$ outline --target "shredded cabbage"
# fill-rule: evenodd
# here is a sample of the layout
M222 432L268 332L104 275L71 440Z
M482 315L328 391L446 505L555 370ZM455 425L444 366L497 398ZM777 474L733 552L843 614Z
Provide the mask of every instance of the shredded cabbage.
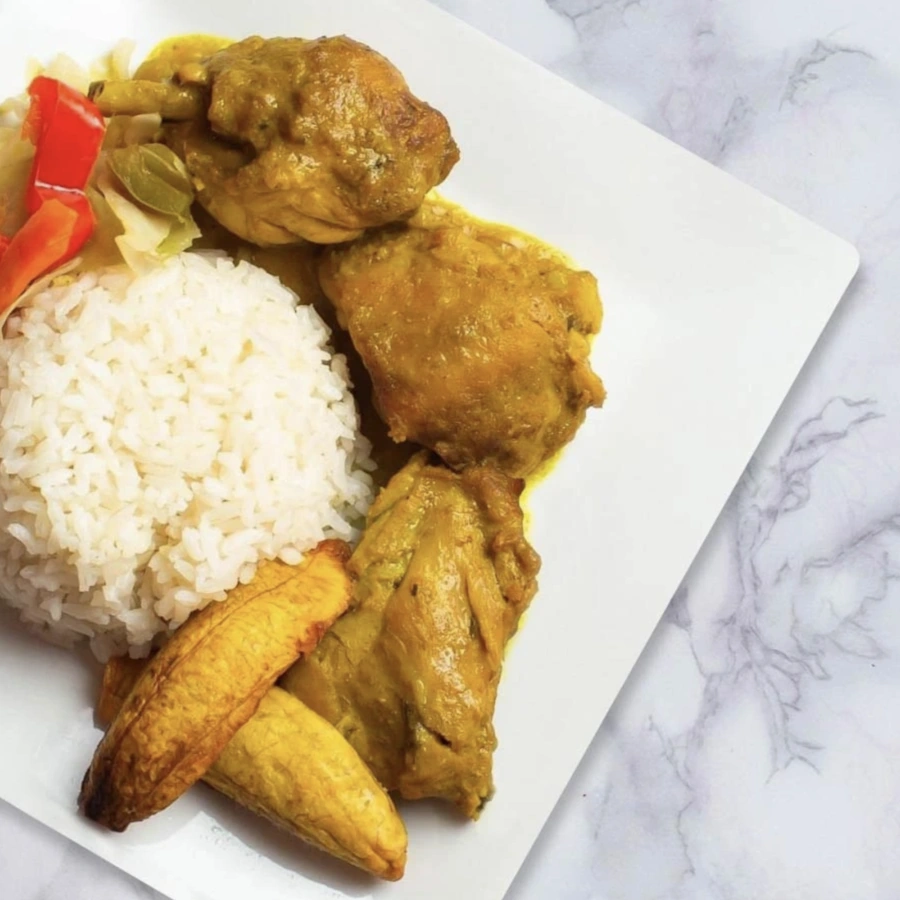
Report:
M130 196L106 168L97 178L96 186L122 227L123 233L115 238L115 242L126 264L136 272L145 272L166 258L187 249L201 233L191 217L181 218L152 210L139 204Z
M30 284L28 288L10 305L0 313L0 333L7 320L12 313L25 302L48 287L64 284L67 277L81 266L82 261L81 257L75 257L56 269L42 276Z
M10 238L25 222L27 215L25 207L25 196L28 179L34 155L34 148L30 141L23 140L21 136L21 124L0 127L0 209L2 216L0 223L0 232Z
M103 153L86 190L97 220L94 233L80 258L43 277L19 301L64 272L71 272L78 264L86 268L123 262L136 271L143 272L163 259L187 249L201 233L189 213L190 198L169 215L142 203L139 190L136 196L110 172L107 157L111 151L152 142L159 132L160 120L158 116L117 117L110 121ZM22 125L30 103L25 92L0 103L0 234L12 237L27 219L24 198L34 153L32 142L22 139ZM93 81L110 79L121 80L131 77L131 58L134 42L122 41L110 53L86 68L66 55L58 55L45 67L35 60L29 63L26 83L39 74L58 79L85 93ZM180 175L189 182L186 172L177 171L168 180L178 188Z

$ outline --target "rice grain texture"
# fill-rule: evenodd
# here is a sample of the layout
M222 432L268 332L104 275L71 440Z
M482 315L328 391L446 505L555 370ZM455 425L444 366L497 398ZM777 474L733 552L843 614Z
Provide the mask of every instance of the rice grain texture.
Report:
M264 270L214 254L186 253L139 277L122 269L82 275L72 283L49 288L32 298L8 324L0 355L0 595L50 638L69 644L84 636L101 659L130 647L132 655L144 655L157 635L181 624L193 610L224 598L230 588L250 580L260 559L279 558L290 564L325 537L353 541L373 494L367 443L360 433L344 358L331 353L328 329L316 313Z

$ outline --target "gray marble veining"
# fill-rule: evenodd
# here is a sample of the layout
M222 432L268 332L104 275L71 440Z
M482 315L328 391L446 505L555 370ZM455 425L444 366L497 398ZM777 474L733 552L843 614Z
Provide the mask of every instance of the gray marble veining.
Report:
M900 224L900 52L896 45L900 12L887 0L589 0L439 0L442 6L714 163L858 244L864 268L755 455L512 890L509 900L896 900L900 888L900 694ZM5 900L158 900L159 896L0 804L0 899Z

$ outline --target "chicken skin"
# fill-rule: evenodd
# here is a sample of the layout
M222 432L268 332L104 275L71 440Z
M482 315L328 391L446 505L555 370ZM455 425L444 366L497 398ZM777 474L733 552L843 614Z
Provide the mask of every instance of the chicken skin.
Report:
M460 156L445 117L411 93L401 73L377 51L346 37L312 39L251 37L207 55L209 43L200 41L198 58L191 58L189 37L176 47L178 65L167 68L164 60L151 59L138 80L101 83L92 87L93 98L105 115L159 112L167 123L166 140L186 163L202 206L234 234L263 247L296 242L302 239L318 243L345 241L359 236L364 229L402 219L414 212L430 189L444 180Z
M497 743L492 722L505 645L534 594L540 560L525 539L518 497L523 484L489 467L473 467L460 474L430 463L422 452L392 479L371 507L365 533L348 566L357 580L351 610L326 634L315 653L286 672L281 685L329 721L346 737L382 784L409 799L436 797L452 801L464 814L475 817L492 792L492 755Z
M513 230L483 222L440 202L428 201L409 223L376 231L351 244L326 249L319 268L320 283L372 378L375 404L397 442L408 440L434 450L454 469L489 461L511 476L526 476L572 439L589 407L601 405L606 391L590 367L588 338L600 329L602 311L595 279L589 272L571 270L555 251Z

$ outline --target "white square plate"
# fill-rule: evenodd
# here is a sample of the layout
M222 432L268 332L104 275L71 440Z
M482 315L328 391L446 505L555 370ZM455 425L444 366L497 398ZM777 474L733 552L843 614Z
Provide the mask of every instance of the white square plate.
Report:
M415 0L293 0L289 2L186 0L7 2L0 12L0 89L18 91L27 54L46 58L62 49L86 61L125 35L139 39L138 54L171 33L208 31L240 37L253 33L310 36L345 32L383 51L404 71L414 91L446 113L464 157L442 190L480 215L515 224L556 244L598 275L607 317L593 357L610 393L606 408L593 414L556 469L532 496L533 541L544 560L540 592L508 657L497 710L496 796L477 823L460 823L443 809L424 805L405 808L410 834L409 873L396 885L378 884L328 861L199 787L165 813L116 837L93 827L74 813L78 784L100 734L91 723L96 675L83 659L28 638L7 615L0 622L0 797L177 900L388 897L398 900L499 900L514 876L746 463L858 266L858 253L847 244L423 2Z

